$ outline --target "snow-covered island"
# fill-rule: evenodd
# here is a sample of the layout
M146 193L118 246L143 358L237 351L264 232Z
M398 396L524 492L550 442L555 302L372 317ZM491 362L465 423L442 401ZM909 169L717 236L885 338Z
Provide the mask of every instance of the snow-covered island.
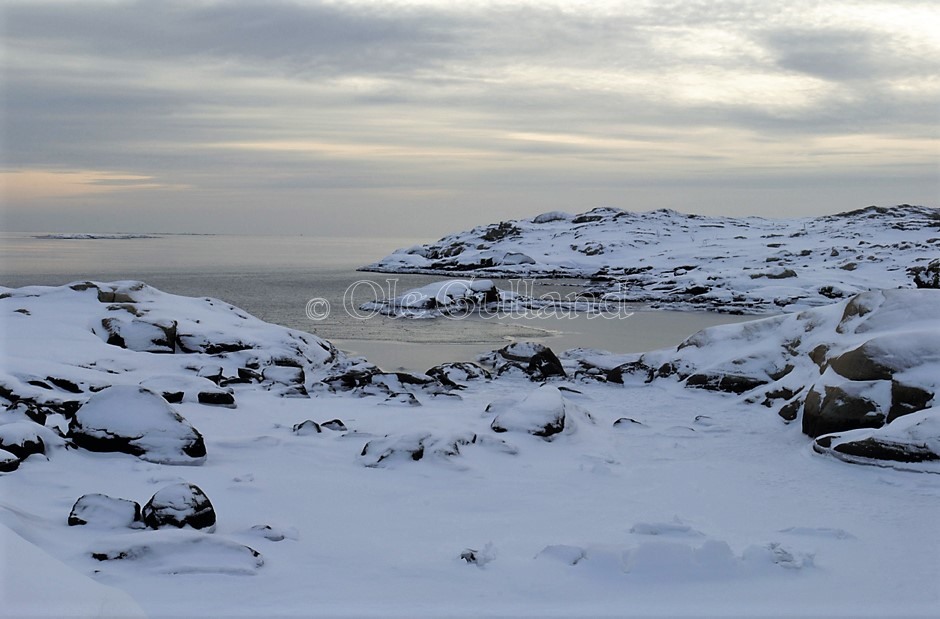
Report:
M675 309L702 309L740 313L790 312L826 304L871 289L940 285L940 209L903 205L894 207L871 207L824 217L787 219L708 217L665 210L638 213L603 207L577 215L553 211L530 219L506 221L450 235L434 243L402 249L361 270L398 273L424 273L465 277L554 278L576 277L593 279L586 291L602 302L638 302Z
M676 348L629 356L517 343L483 356L478 363L447 363L420 374L385 371L308 333L267 324L218 299L175 297L138 282L77 282L67 286L0 289L3 352L0 373L0 531L4 546L2 607L9 616L634 616L769 615L935 616L940 608L937 519L940 514L940 410L935 406L940 374L940 289L875 289L803 311L702 330ZM922 253L903 266L897 250L898 278L930 256ZM448 299L487 293L470 285Z

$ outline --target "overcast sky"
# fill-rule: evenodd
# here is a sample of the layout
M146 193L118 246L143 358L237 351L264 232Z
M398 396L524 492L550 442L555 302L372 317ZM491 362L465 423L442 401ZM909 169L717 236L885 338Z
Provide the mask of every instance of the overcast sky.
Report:
M601 205L640 211L664 207L705 214L781 216L824 214L875 204L940 204L940 9L937 2L778 1L572 2L283 2L110 1L56 2L32 0L1 3L3 227L9 230L243 232L434 237L469 226L559 209L577 213Z

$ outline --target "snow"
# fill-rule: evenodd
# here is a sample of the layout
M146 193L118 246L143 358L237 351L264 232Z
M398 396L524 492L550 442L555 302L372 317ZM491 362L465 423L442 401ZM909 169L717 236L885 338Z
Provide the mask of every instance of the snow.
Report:
M827 304L866 290L915 286L915 275L940 254L940 209L903 205L889 208L875 207L823 217L779 220L758 218L703 217L666 210L638 213L603 207L575 216L551 212L529 219L508 221L449 235L434 243L400 250L361 269L370 271L492 277L602 277L590 289L608 301L640 302L676 309L696 308L739 313L794 311Z
M5 338L0 377L4 390L54 407L68 401L96 403L102 422L129 431L143 423L132 411L174 411L203 434L207 454L202 466L171 466L125 455L59 448L23 460L17 470L0 475L0 532L4 543L3 612L37 616L140 616L138 606L151 616L380 616L384 617L501 616L936 616L938 612L940 470L929 461L896 468L861 466L813 451L814 440L761 401L773 389L853 382L821 371L809 354L824 344L824 364L872 339L938 333L937 291L885 290L803 312L707 330L668 350L617 356L585 350L559 355L567 375L535 382L525 375L466 380L459 391L397 375L379 375L369 389L329 387L322 381L358 366L317 337L262 323L220 301L177 297L131 283L102 284L82 290L65 287L4 290L0 297L0 326ZM79 497L96 493L142 503L162 491L175 501L190 483L205 491L217 514L214 531L67 526L67 516ZM107 292L131 295L145 320L170 319L200 347L166 353L135 351L109 344L95 333L103 317L123 311ZM936 445L938 409L931 405L877 428L839 433ZM303 368L307 396L288 397L258 379L236 380L239 369L261 373L286 357ZM769 381L742 393L687 388L688 375L723 372ZM199 373L209 367L236 399L237 408L207 406L188 394L206 383ZM895 371L915 388L937 389L937 361L928 355ZM621 385L588 370L612 370L627 362L655 370L668 363L684 371L650 378L645 370L623 373ZM177 376L184 401L169 405L139 385L171 389ZM72 381L80 392L29 384L50 377ZM563 416L563 430L546 438L529 432ZM309 419L335 430L294 433L293 428ZM126 394L136 406L106 405L110 393ZM386 399L408 396L421 406L385 406ZM19 408L0 422L28 423ZM47 424L60 424L66 413L53 412ZM879 383L876 398L894 397Z
M103 585L88 576L56 559L35 545L22 538L6 526L0 523L0 545L3 549L3 559L0 563L0 602L4 616L25 619L31 617L89 618L106 618L123 619L144 618L148 617L137 603L126 593L114 587Z

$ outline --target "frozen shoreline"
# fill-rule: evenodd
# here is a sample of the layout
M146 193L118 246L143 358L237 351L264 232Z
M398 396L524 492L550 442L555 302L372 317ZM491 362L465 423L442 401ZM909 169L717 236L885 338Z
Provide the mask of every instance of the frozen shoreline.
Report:
M705 330L678 348L635 356L573 350L556 357L537 345L511 346L480 365L445 364L428 376L386 372L343 354L316 337L263 323L222 302L169 295L135 282L3 289L0 310L7 339L2 376L4 398L20 400L1 413L0 435L7 446L31 433L46 439L42 449L19 459L19 468L0 477L0 523L79 572L127 593L150 615L433 616L727 614L811 616L823 613L931 615L940 602L932 585L940 485L936 462L880 462L900 469L860 466L815 451L801 424L778 416L780 381L806 382L810 391L853 381L823 376L804 348L828 341L827 365L845 370L839 359L862 343L885 335L911 352L904 367L889 367L894 381L923 390L934 389L938 360L910 348L940 324L934 290L869 293L848 312L846 302L806 312ZM65 521L80 495L101 494L140 504L182 482L196 485L211 501L217 515L211 530L130 527L117 513L74 527ZM140 442L153 456L72 448L78 418L85 428L115 414L112 431L135 433L138 385L171 402L169 417L150 405L149 418L176 428L177 445ZM933 448L938 409L926 405L860 437L842 431L831 449L856 439ZM181 466L161 464L167 449L186 449L194 434L171 421L176 414L204 438L205 455ZM43 615L43 602L7 593L19 606ZM871 385L875 407L891 409L897 401ZM27 552L18 559L17 570L40 569ZM787 358L794 368L775 380L772 375ZM134 387L105 400L111 385ZM83 402L98 401L94 418ZM126 406L100 404L126 397Z

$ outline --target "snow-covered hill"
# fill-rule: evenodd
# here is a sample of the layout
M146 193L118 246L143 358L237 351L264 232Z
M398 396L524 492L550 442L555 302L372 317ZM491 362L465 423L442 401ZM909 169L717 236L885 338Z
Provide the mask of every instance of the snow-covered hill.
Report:
M665 210L637 213L602 207L577 216L553 211L530 219L507 221L448 236L434 243L399 250L362 270L386 272L407 272L488 277L580 277L596 279L591 290L603 299L733 312L793 311L821 305L870 289L937 285L940 274L940 209L905 205L888 208L874 207L818 218L782 219L706 217Z
M939 291L879 290L822 308L702 331L678 348L629 357L577 350L558 355L540 345L517 343L485 356L485 366L448 363L421 374L388 373L360 359L350 359L316 336L264 323L219 300L171 296L137 282L85 283L53 288L33 287L0 290L0 404L0 533L11 551L3 555L2 607L20 616L140 614L197 617L238 616L688 616L746 614L750 616L933 616L940 605L936 524L940 511L936 333L940 332ZM817 417L843 425L805 427L812 392L818 395ZM796 418L775 413L796 401ZM854 397L828 397L832 387Z

